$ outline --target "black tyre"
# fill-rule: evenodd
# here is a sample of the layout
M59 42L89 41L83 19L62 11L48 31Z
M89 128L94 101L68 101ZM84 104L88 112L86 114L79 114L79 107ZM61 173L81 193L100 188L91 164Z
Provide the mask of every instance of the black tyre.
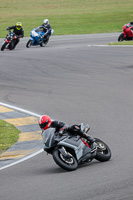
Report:
M29 40L26 45L27 48L30 48L32 44L32 42L33 41Z
M108 148L107 144L105 144L102 140L95 138L96 140L96 144L97 142L98 147L95 159L102 162L107 161L111 158L111 151L109 147Z
M71 154L67 151L68 155L70 155L70 158L67 158L63 156L59 150L60 149L56 149L53 153L53 158L57 165L58 165L62 168L69 171L72 171L77 169L78 165L76 158Z
M44 39L43 43L40 44L41 48L42 47L46 46L49 41L49 38L45 40Z
M8 43L6 42L4 42L1 47L1 51L5 51L4 50L6 47Z
M122 32L118 38L118 41L123 41L124 39L124 34Z
M12 40L10 44L9 45L9 49L11 50L15 49L15 41L17 40Z
M44 44L47 45L49 41L49 37L48 39L45 40L47 41L44 41Z
M39 45L42 47L46 46L45 45L45 43L43 42Z

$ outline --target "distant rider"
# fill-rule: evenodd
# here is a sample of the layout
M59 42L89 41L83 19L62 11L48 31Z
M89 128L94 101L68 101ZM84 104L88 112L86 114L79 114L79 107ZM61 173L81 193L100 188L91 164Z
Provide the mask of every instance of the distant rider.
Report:
M43 37L44 42L49 39L49 38L51 34L51 28L52 30L50 23L49 25L49 20L48 19L44 19L43 24L36 29L39 29L40 28L41 30L42 28L45 33Z
M95 139L88 135L82 131L81 132L80 125L73 125L70 127L63 122L59 121L52 121L50 117L46 115L44 115L40 117L39 120L39 125L42 130L42 132L43 132L49 128L55 128L55 133L63 134L63 132L68 132L73 135L78 135L88 140L90 145L92 145L95 141Z
M133 22L129 22L131 23L125 24L126 26L126 32L127 32L129 37L132 38L132 41L133 39L133 37L132 37L133 33Z
M19 43L19 38L23 38L24 36L24 31L22 27L22 23L21 22L17 22L16 25L12 26L7 28L7 30L9 30L13 29L13 33L15 33L16 37L17 35L15 46ZM14 46L14 48L15 48L15 47Z

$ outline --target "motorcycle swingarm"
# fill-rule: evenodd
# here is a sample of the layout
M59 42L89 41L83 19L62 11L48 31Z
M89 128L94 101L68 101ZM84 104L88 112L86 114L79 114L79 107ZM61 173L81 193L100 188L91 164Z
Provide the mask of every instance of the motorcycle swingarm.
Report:
M94 158L96 155L96 151L92 153L91 152L84 155L78 160L78 164L81 164L82 162L91 161L93 158L94 160Z

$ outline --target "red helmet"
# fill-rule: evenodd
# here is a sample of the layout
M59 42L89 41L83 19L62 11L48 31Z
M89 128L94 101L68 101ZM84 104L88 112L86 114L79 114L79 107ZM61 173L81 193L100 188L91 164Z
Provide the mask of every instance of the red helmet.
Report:
M39 120L39 125L41 129L45 130L49 128L52 123L51 118L49 116L45 115L44 115L40 117Z

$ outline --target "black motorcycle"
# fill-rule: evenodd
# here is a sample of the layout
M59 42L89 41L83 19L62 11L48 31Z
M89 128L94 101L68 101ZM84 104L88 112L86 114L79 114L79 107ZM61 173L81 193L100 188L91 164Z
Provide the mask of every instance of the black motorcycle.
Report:
M3 42L1 47L1 51L5 51L3 50L5 49L13 50L15 48L16 44L17 36L14 34L16 33L14 33L9 30L9 34L7 34L7 35Z
M47 153L52 155L54 160L58 166L59 165L62 168L69 171L75 170L78 166L79 165L87 162L91 162L94 158L95 159L102 162L107 161L111 158L111 151L109 147L101 140L95 137L95 141L91 146L88 141L84 139L79 136L74 136L67 132L62 134L55 133L55 129L54 128L50 128L45 131L41 133L43 138L44 144L43 148ZM90 129L89 125L84 126L83 124L80 125L82 132L83 130L86 134Z

